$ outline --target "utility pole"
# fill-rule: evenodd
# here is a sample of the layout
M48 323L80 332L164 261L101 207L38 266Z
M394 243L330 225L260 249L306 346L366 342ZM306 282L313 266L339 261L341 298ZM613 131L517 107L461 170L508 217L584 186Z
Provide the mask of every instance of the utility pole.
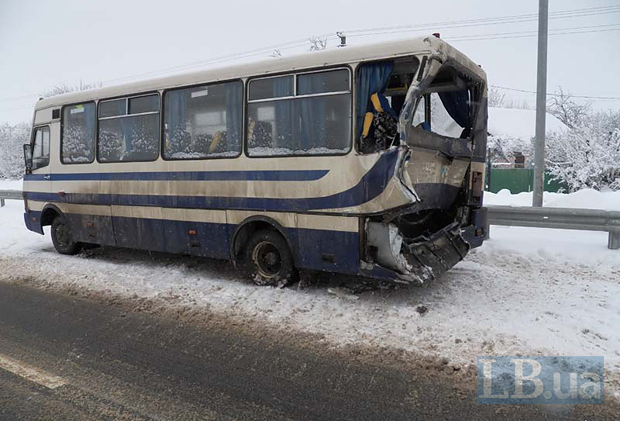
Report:
M537 207L542 207L543 203L544 178L545 170L545 147L546 125L546 103L547 81L547 51L548 29L548 0L539 0L539 21L538 44L537 85L536 115L535 151L534 160L533 201L532 206Z

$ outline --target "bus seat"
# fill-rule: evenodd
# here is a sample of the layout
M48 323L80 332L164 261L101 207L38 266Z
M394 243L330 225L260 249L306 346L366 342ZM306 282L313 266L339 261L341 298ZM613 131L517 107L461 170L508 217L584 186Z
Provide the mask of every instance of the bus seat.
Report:
M374 115L372 112L367 112L365 115L363 125L362 137L365 138L368 136L373 121Z
M214 136L209 149L209 153L213 153L215 152L222 141L223 136L221 131L217 131Z
M373 110L367 112L364 117L360 148L367 153L368 152L386 149L392 145L398 135L397 117L391 108L385 96L379 93L375 93L370 96L369 107Z
M383 94L379 93L375 93L371 96L371 100L373 107L376 112L387 112L394 117L398 117L396 113L391 107L388 100Z

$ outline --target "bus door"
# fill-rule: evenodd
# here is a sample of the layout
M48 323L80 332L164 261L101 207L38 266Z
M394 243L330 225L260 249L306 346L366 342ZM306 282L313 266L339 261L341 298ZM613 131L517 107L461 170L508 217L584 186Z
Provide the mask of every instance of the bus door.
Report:
M25 196L25 221L28 229L43 234L40 218L43 202L47 201L48 197L51 192L50 157L50 130L49 126L38 126L33 129L29 152L26 156L27 163L30 167L28 173L24 178L23 191L28 192Z
M44 193L41 198L46 197L51 191L50 156L50 127L46 125L34 128L31 144L32 158L32 176L27 178L28 185L23 187L25 191L40 193ZM45 199L40 201L46 201Z

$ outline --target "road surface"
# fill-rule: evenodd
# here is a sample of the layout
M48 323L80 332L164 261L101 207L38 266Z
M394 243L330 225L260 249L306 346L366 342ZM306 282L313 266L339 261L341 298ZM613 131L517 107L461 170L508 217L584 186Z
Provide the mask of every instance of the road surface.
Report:
M257 328L249 331L212 315L198 324L133 310L120 301L112 303L61 295L14 284L0 283L0 420L271 420L418 420L441 419L465 420L526 419L613 419L618 413L608 406L595 408L595 416L583 414L581 408L555 407L477 405L473 391L456 390L448 374L433 375L433 371L416 371L387 360L346 358L326 345L322 347L297 345L297 334L277 336Z

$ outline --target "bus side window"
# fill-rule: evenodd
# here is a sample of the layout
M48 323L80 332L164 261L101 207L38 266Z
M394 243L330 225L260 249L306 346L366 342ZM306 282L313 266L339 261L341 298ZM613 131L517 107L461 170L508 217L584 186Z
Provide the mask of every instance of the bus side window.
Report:
M208 158L237 157L241 152L241 142L243 118L243 83L239 81L227 82L166 91L164 95L164 125L165 133L163 149L163 157L170 160L179 159L204 159Z
M95 119L96 111L94 101L87 103L79 104L63 107L63 114L61 146L61 161L63 164L86 163L90 163L94 161L95 155Z
M33 170L45 167L49 165L50 137L50 132L49 127L43 127L35 130L34 142L32 152Z
M350 74L349 69L336 69L332 70L308 72L281 76L252 79L249 83L248 102L248 137L247 152L250 157L261 156L285 156L346 154L351 148L351 97Z
M155 161L159 155L159 94L155 93L100 101L99 105L98 156L100 162L128 162Z

